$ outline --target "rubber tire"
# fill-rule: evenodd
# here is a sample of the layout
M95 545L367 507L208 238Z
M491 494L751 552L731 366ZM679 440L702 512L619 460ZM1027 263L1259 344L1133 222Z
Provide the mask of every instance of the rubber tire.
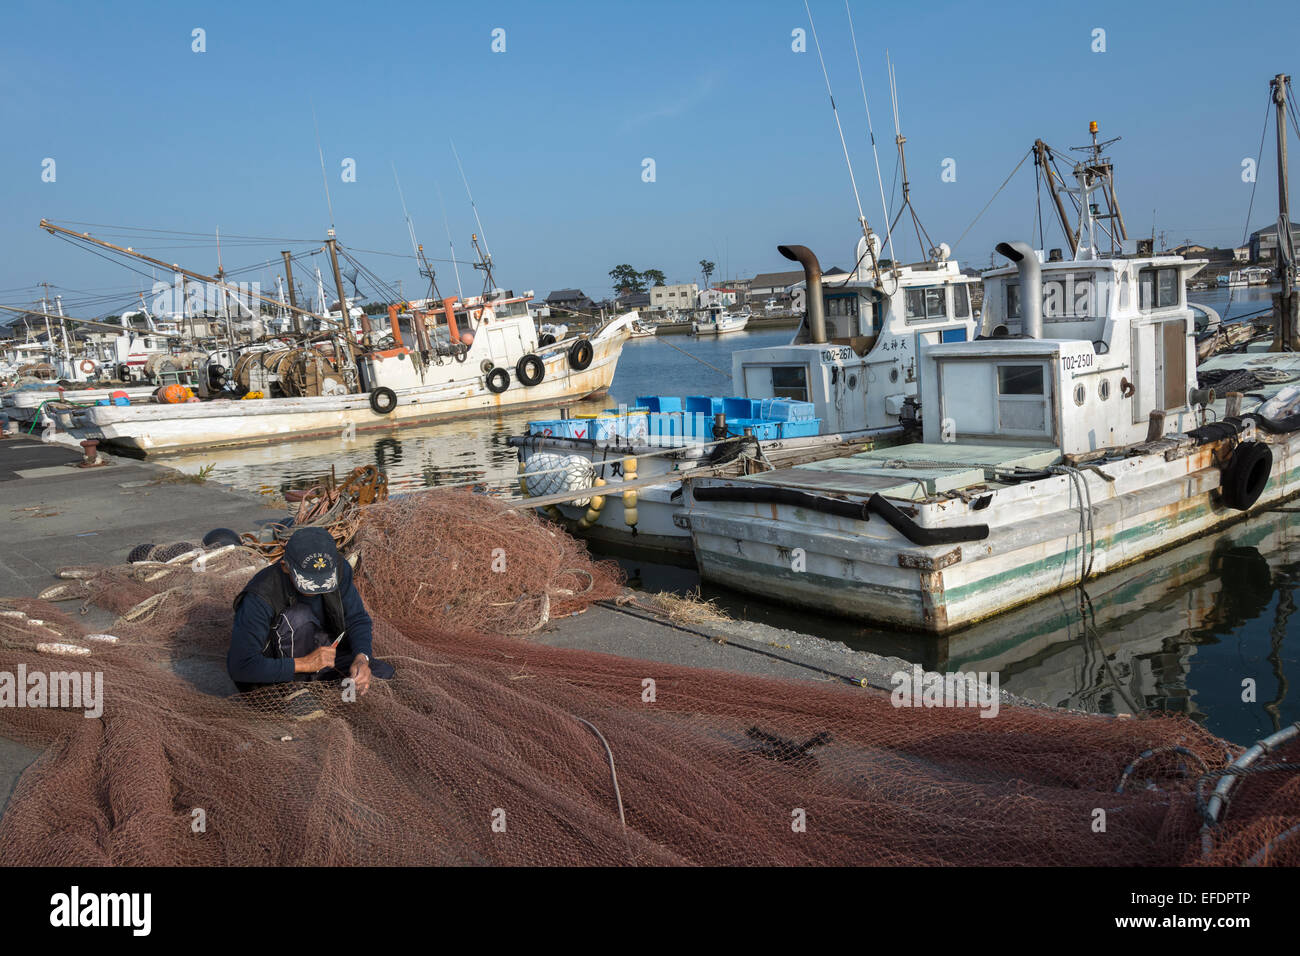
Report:
M509 373L505 368L499 367L495 367L486 375L486 383L488 390L496 394L500 394L507 390L510 384L510 378ZM494 385L494 382L499 382L499 385Z
M1268 484L1273 460L1271 448L1263 442L1246 442L1239 445L1233 452L1226 466L1222 469L1220 490L1224 504L1235 510L1246 511L1258 501Z
M556 338L552 333L544 333L539 337L538 344L539 347L543 347L555 344Z
M570 367L576 371L582 371L589 367L594 357L594 349L590 341L585 338L580 338L569 349L568 356Z
M397 396L392 389L381 386L372 390L369 394L369 402L372 409L376 414L386 415L392 412L398 404Z
M541 383L545 376L545 364L536 354L528 354L521 357L516 366L516 376L523 385L530 387Z

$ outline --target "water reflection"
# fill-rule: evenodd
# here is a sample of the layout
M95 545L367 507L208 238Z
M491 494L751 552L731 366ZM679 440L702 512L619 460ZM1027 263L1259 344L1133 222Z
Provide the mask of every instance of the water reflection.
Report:
M705 584L701 591L736 616L806 632L943 671L997 671L1004 689L1031 699L1088 712L1133 714L1156 709L1184 713L1223 737L1246 744L1300 718L1300 704L1289 693L1287 675L1298 667L1294 590L1300 578L1300 513L1279 509L1090 582L1085 590L1057 594L941 639L859 626L839 619L790 610ZM646 586L685 592L699 583L693 572L622 560L631 577Z

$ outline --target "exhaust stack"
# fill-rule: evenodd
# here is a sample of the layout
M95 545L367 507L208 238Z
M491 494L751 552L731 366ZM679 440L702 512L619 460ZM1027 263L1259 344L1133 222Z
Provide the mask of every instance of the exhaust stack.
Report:
M1000 242L996 247L996 251L1016 264L1020 280L1021 292L1020 301L1022 317L1022 333L1028 337L1039 339L1043 338L1042 295L1041 268L1036 254L1031 246L1024 242Z
M796 261L803 267L807 289L807 305L806 316L811 341L815 344L826 344L827 337L822 288L822 273L818 259L810 249L801 245L781 245L776 248L782 256L792 261Z

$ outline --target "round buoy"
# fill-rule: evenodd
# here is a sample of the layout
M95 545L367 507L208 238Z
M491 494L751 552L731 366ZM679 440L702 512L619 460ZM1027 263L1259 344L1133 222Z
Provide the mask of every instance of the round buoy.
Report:
M215 528L203 536L202 543L204 547L219 547L229 545L237 545L241 543L239 535L233 530L226 528Z

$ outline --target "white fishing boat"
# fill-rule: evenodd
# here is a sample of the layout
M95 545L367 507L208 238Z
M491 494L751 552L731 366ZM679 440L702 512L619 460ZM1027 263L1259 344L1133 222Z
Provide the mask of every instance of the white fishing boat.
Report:
M630 334L632 338L645 338L654 337L657 331L654 325L647 325L640 322L632 323Z
M775 600L924 632L946 633L1197 537L1300 493L1300 353L1300 325L1293 291L1275 295L1276 341L1209 359L1197 379L1193 314L1185 299L1185 283L1206 264L1177 255L1100 254L1093 193L1113 198L1109 163L1096 155L1075 168L1082 211L1074 258L1051 257L1022 243L1001 243L997 250L1016 265L985 274L985 334L978 341L923 345L918 359L924 438L919 442L747 477L690 480L682 497L702 577ZM1279 104L1279 138L1286 121Z
M1220 288L1240 288L1248 286L1249 280L1242 270L1231 270L1230 272L1218 275L1217 284Z
M351 318L319 316L290 305L295 314L332 325L332 331L274 338L209 354L190 401L183 389L168 403L81 407L46 406L61 427L76 439L98 439L113 447L148 455L186 449L282 441L287 437L315 436L487 413L507 407L554 405L604 393L611 383L621 351L638 316L635 312L611 319L590 336L578 335L545 344L526 306L530 296L514 296L495 287L489 258L484 255L485 293L463 300L458 296L441 297L442 310L412 311L413 341L404 341L397 306L390 306L388 336L380 342L365 315L360 316L362 343L355 342ZM42 226L155 264L159 261L42 221ZM221 280L160 263L192 279L217 283ZM332 256L337 255L333 234L326 242ZM337 301L348 301L340 287Z
M878 445L899 441L907 424L916 425L916 357L922 344L967 340L977 330L970 306L970 286L979 280L965 275L942 244L928 262L881 266L877 236L861 237L854 250L856 271L823 278L817 257L804 246L779 246L780 254L803 265L805 276L800 293L810 308L789 344L734 351L731 378L740 391L738 396L644 396L635 405L577 421L531 421L527 435L512 437L525 472L524 493L538 495L585 489L596 479L613 482L627 474L629 460L642 485L627 502L615 495L592 511L589 501L548 504L546 512L576 534L642 552L676 555L677 561L689 561L693 546L682 516L682 475L699 469L740 470L846 454L868 442ZM644 484L661 475L664 483Z
M698 336L719 335L744 331L751 316L750 311L747 307L738 312L733 312L721 306L711 306L696 314L692 322L692 333Z

